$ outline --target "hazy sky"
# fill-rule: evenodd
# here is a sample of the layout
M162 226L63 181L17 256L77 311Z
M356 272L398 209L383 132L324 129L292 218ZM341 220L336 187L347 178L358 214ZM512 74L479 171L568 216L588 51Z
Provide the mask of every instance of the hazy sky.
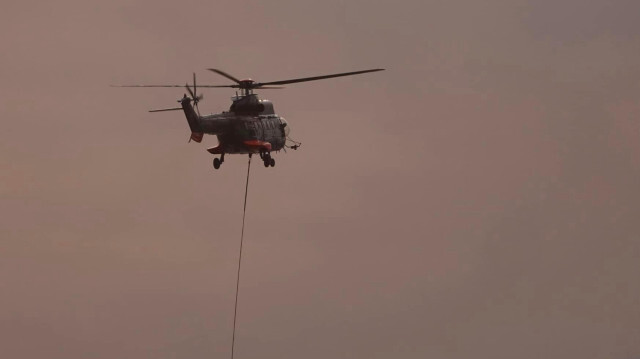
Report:
M227 80L204 69L215 66L238 77L266 81L382 67L386 72L288 86L285 90L260 92L292 126L291 136L304 143L300 151L276 154L277 167L267 169L255 160L250 183L235 358L375 359L424 358L640 358L640 334L640 4L636 1L521 0L451 1L276 0L272 1L8 1L0 14L0 116L0 356L10 358L229 358L235 282L247 158L230 155L220 171L214 171L206 148L216 144L214 136L188 145L189 129L181 112L149 114L148 109L174 106L184 91L177 89L128 89L108 87L114 83L185 83L195 71L200 83L227 84ZM201 112L220 112L230 105L228 89L205 90Z

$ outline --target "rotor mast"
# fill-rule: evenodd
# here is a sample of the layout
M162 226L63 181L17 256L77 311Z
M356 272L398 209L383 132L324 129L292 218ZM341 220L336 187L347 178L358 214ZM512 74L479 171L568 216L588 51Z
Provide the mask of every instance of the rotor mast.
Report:
M241 90L241 94L244 96L248 96L253 94L254 84L256 82L251 79L244 79L239 82L239 87Z

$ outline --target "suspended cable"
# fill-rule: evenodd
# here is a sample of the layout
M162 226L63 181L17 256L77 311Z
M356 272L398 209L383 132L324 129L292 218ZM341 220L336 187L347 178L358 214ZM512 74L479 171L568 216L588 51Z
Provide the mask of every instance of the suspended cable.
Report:
M243 212L242 227L240 245L237 276L236 290L235 303L233 325L232 343L231 354L231 359L235 358L234 357L235 337L238 299L241 263L242 255L243 241L245 222L246 208L250 169L251 159L251 153L249 156L247 174L244 201Z

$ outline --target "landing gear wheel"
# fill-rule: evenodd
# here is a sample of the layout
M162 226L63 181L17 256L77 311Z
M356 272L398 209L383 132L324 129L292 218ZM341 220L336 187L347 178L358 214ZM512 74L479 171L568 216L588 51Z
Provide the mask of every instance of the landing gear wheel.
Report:
M275 165L275 159L271 158L270 159L269 163L271 167L274 167Z
M267 159L264 160L264 165L265 167L269 167L270 165L270 161Z
M213 162L213 166L215 169L219 169L221 165L222 162L221 161L219 158L214 158Z

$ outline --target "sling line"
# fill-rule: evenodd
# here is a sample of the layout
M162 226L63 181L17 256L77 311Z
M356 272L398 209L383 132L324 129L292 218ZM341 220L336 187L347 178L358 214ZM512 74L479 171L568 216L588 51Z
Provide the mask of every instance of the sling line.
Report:
M237 277L236 289L235 302L234 314L233 325L232 344L231 353L231 359L235 358L234 357L235 337L238 300L239 286L240 278L240 274L242 254L244 232L247 198L249 179L251 160L251 153L249 156L246 181L244 201L243 211L242 228L241 234L239 255Z

